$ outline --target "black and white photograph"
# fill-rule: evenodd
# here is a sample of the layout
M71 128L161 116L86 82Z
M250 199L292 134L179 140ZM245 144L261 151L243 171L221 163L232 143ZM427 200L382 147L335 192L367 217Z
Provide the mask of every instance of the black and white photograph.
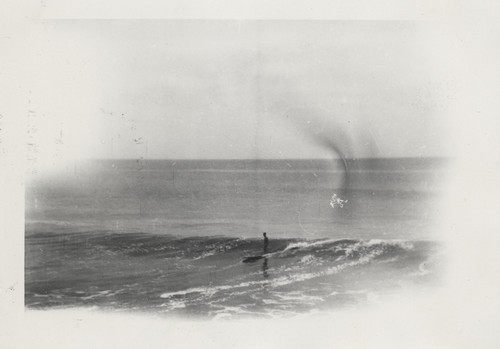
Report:
M11 254L19 258L20 284L2 283L2 292L17 309L18 333L9 331L7 348L167 347L296 348L311 345L320 348L495 348L500 339L494 329L499 324L498 229L498 123L490 116L498 110L494 96L499 87L494 42L498 27L486 21L474 30L459 21L461 10L448 14L439 6L436 17L307 18L267 17L145 17L143 6L136 16L125 11L123 17L91 16L93 7L85 7L81 19L65 6L53 11L49 1L41 4L48 14L27 31L13 31L31 47L27 56L7 55L8 66L18 72L19 88L23 123L17 123L22 149L6 144L7 112L0 111L2 165L10 174L2 185L25 199L1 205L20 209L5 219L20 230ZM12 158L22 158L22 165L14 170ZM1 39L13 49L10 33Z

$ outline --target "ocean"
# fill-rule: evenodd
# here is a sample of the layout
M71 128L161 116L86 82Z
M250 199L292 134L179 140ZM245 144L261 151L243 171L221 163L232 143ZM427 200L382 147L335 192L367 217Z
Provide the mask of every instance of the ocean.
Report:
M75 162L71 169L53 176L31 176L26 189L25 258L25 306L31 309L94 308L115 312L140 312L192 318L287 317L305 313L328 312L336 309L364 307L382 297L389 297L407 289L433 289L440 284L445 252L435 225L439 221L440 203L447 174L445 158L400 158L395 159L351 159L346 163L336 160L98 160ZM246 257L264 255L262 232L269 236L268 252L263 257L244 263Z

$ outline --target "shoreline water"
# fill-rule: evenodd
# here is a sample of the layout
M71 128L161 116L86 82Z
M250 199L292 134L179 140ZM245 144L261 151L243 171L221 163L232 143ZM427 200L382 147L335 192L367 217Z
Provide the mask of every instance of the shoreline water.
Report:
M139 345L154 348L162 348L166 345L178 348L257 348L299 348L312 345L318 348L329 348L336 346L351 348L364 348L368 347L381 348L443 348L448 347L465 348L474 343L488 343L487 339L479 340L469 331L458 332L462 325L469 323L468 319L453 319L449 310L451 306L439 289L431 295L413 291L400 293L400 297L383 298L367 307L341 310L326 314L300 314L291 318L267 319L220 319L208 321L193 319L156 317L149 314L112 313L93 309L39 310L26 310L22 326L29 333L30 337L18 338L12 343L18 343L20 348L33 346L36 342L38 348L62 347L83 348L93 347L104 348L115 346L125 348L133 348ZM436 313L442 314L439 319L431 320Z

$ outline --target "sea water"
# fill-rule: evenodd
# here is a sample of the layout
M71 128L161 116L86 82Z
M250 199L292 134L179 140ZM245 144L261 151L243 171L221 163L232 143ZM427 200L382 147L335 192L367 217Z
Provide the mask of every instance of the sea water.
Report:
M69 171L49 177L32 176L26 191L25 304L30 308L96 307L112 311L134 311L177 316L213 317L280 317L312 312L321 312L348 307L361 307L381 296L396 294L406 288L433 288L438 283L443 257L443 250L435 223L439 218L439 202L442 192L446 161L442 159L363 159L350 161L322 160L98 160L75 163ZM267 255L250 263L242 263L245 257L264 254L262 236L264 230L270 238Z

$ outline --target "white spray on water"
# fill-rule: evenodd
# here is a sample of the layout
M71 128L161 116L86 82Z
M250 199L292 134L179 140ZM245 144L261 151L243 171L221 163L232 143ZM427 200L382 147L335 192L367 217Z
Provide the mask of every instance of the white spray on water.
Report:
M331 198L329 203L332 208L334 208L337 206L339 206L341 208L345 207L344 206L348 201L347 199L343 199L338 196L334 193Z

